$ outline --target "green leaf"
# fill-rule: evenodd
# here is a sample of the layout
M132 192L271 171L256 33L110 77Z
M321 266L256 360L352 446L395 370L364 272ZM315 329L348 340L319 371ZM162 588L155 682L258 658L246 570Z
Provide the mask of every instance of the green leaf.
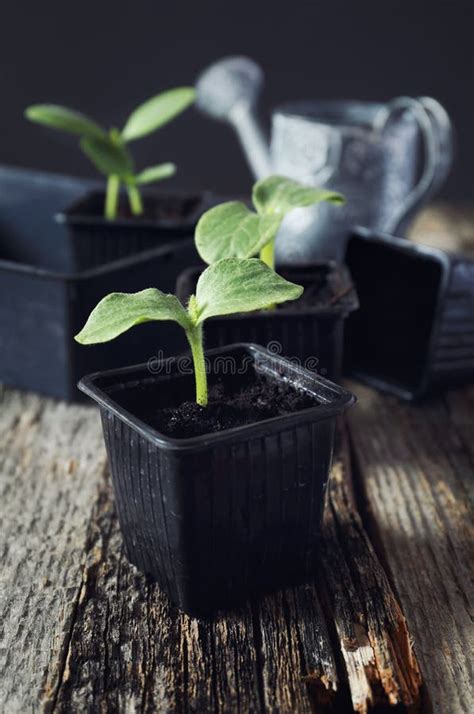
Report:
M125 147L115 142L107 136L99 138L93 137L84 137L80 143L81 148L86 155L94 164L98 170L108 176L113 175L117 175L126 180L128 176L133 173L133 162Z
M84 327L75 337L76 341L82 344L92 344L106 342L112 340L136 325L150 321L172 320L177 322L186 330L192 326L186 310L175 295L165 294L156 288L149 288L133 294L123 293L111 293L101 300L91 313Z
M88 117L80 113L61 106L50 104L41 104L28 107L25 111L25 116L32 121L46 126L82 136L100 138L105 136L105 132L101 127Z
M309 186L285 177L274 175L259 181L253 186L252 199L259 214L268 214L275 213L283 216L293 209L299 207L306 207L324 201L340 205L345 203L344 197L339 193Z
M138 184L146 184L159 181L171 176L176 172L176 168L175 164L169 162L145 169L136 176L134 181Z
M303 287L289 282L280 276L258 259L226 258L211 265L202 273L197 284L196 295L197 310L196 321L198 325L209 317L257 310L265 308L270 305L297 299L303 294Z
M223 258L229 258L233 257L244 258L252 257L258 253L262 239L260 231L261 223L260 217L255 213L250 211L242 202L232 201L216 206L205 212L198 222L195 234L195 241L198 252L202 259L209 264L213 263Z
M131 141L144 136L156 130L174 118L194 102L195 96L195 90L191 87L180 87L163 92L150 99L138 107L130 116L122 132L122 136L125 141Z
M235 201L225 203L212 208L203 215L197 225L195 239L197 249L202 259L209 264L228 257L249 258L255 256L268 244L274 240L286 213L297 207L308 206L322 200L328 200L338 204L344 201L341 195L330 191L309 187L281 176L272 176L256 183L253 192L253 201L258 213L249 210L244 203Z

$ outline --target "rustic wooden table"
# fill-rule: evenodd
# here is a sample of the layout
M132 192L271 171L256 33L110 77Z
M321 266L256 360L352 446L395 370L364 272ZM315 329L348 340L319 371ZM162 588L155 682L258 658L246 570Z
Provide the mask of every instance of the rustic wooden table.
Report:
M194 620L173 609L157 587L147 581L125 560L110 491L98 412L91 406L74 406L7 389L2 392L0 412L0 559L0 706L7 714L46 711L72 712L274 712L422 710L450 714L474 712L469 666L472 661L472 628L469 613L469 571L472 541L469 493L474 465L474 386L444 392L417 407L357 384L352 385L360 400L340 432L338 454L333 468L320 561L315 564L316 584L283 592L211 621ZM467 250L474 248L474 214L440 206L423 213L414 229L414 239Z

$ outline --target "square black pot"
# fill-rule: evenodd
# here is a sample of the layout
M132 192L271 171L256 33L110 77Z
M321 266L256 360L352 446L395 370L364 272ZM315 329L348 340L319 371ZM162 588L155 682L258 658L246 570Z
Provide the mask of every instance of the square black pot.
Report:
M349 237L346 260L356 284L361 307L347 322L345 359L348 371L365 382L409 400L425 395L435 388L474 379L474 261L402 239L359 229Z
M82 195L96 186L97 182L41 171L4 166L0 166L0 257L5 260L19 262L54 271L67 271L71 269L70 242L65 228L54 220L54 216Z
M296 360L302 365L314 370L316 368L321 375L331 379L338 380L341 374L344 325L346 317L358 307L358 298L348 271L345 267L331 262L304 266L278 266L278 272L285 278L309 289L316 284L326 286L328 293L327 303L316 306L303 305L299 310L297 303L288 303L270 311L262 311L212 318L206 321L206 344L209 348L240 342L250 342L264 345L274 353ZM195 290L198 278L204 268L197 266L186 270L177 278L176 293L184 304Z
M56 220L67 228L69 234L70 252L69 269L73 271L83 270L139 252L160 247L169 242L185 237L193 238L196 224L202 214L211 204L210 193L154 193L144 194L143 199L146 216L137 217L127 213L120 215L114 221L106 220L103 214L105 196L103 191L95 191L87 194L65 211L57 214ZM121 196L121 204L124 211L127 204L125 196Z
M166 292L172 292L178 272L196 257L193 240L181 239L155 250L141 253L88 271L71 273L49 270L9 260L0 259L0 382L13 386L68 400L75 400L81 396L76 386L78 379L88 372L142 361L160 354L175 354L186 346L181 329L175 324L166 322L145 324L109 343L84 347L76 343L73 337L83 326L90 312L101 298L112 291L135 292L154 285Z
M153 373L144 365L92 375L81 380L79 387L99 403L119 519L128 557L140 570L154 578L177 606L192 614L204 614L236 604L252 594L313 577L325 492L333 449L336 417L355 401L353 396L338 386L255 345L234 345L205 353L209 362L209 379L251 379L257 370L274 379L288 382L314 396L314 407L252 424L192 438L176 439L163 435L146 423L146 410L178 405L194 395L194 376L176 357L162 363L161 373ZM235 375L246 364L245 376ZM234 370L229 369L229 360L233 360Z

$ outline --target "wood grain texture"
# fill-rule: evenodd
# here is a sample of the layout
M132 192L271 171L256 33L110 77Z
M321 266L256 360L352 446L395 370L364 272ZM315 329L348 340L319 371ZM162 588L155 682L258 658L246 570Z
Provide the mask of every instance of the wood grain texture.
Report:
M473 463L472 455L473 429L472 390L454 392L447 398L434 398L422 406L405 404L359 385L352 385L359 397L358 408L349 415L350 432L371 525L371 533L378 544L405 613L425 682L428 696L435 712L474 712L471 665L474 660L471 579L473 570L472 489Z
M367 535L356 507L351 478L348 448L341 448L342 458L334 465L329 486L329 502L325 512L324 537L322 556L328 587L331 609L346 670L353 709L364 714L374 707L386 707L400 705L411 708L419 703L421 677L404 617ZM344 443L348 439L344 433Z
M45 688L46 674L51 672L46 688L53 699L61 677L61 671L80 595L87 532L100 478L104 472L105 456L98 415L89 408L79 407L72 409L62 404L7 390L2 397L0 407L0 552L1 556L0 597L0 699L9 712L31 711L36 707Z
M147 711L250 711L259 698L256 675L256 649L254 645L252 612L248 606L238 613L208 622L189 618L172 607L156 585L150 583L127 562L122 551L122 544L109 487L104 485L88 543L88 557L83 591L78 608L68 650L68 656L61 687L54 707L56 711Z
M381 678L373 659L379 651L384 653L386 668L399 685L394 701L404 701L397 654L387 650L385 631L375 632L368 617L374 592L359 586L357 614L353 612L354 578L335 567L350 556L344 535L325 534L328 556L325 563L315 563L316 584L290 589L247 604L239 611L204 620L191 619L172 607L156 585L149 582L125 560L108 479L98 414L93 408L69 406L8 390L3 395L0 416L0 450L2 533L2 578L1 707L8 712L40 711L171 712L333 711L342 709L364 711L371 701L386 702L388 689L380 696ZM334 467L337 476L330 491L330 520L339 531L352 516L361 528L355 541L360 559L368 558L376 581L385 582L348 492L350 476L346 453L344 469L339 459ZM362 694L356 677L348 676L341 661L338 637L338 606L345 612L345 632L359 631L372 641L365 672L373 666L379 675L367 677ZM383 623L398 618L396 603L389 598L378 604ZM330 602L337 602L335 627ZM411 667L411 654L405 664Z
M332 711L334 706L341 701L339 677L337 671L333 647L329 636L327 623L320 602L317 588L311 584L286 590L266 598L256 604L257 618L261 642L264 707L266 711L284 711L311 712L314 707L318 711Z

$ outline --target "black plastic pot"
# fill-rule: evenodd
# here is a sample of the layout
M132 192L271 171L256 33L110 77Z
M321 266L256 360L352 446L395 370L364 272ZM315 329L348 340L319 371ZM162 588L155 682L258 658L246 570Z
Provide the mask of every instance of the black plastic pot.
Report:
M365 382L409 400L420 397L437 387L457 383L474 378L474 261L433 248L414 244L403 239L359 229L349 237L346 260L356 283L361 307L347 322L345 359L348 371Z
M314 395L314 407L268 420L194 438L174 439L157 432L146 423L146 411L176 405L194 396L194 376L180 368L180 361L173 358L162 363L161 374L151 373L146 365L92 375L80 381L80 388L99 403L120 523L128 557L140 570L156 579L174 603L191 614L204 614L236 604L251 594L313 577L326 485L332 456L336 417L354 402L354 397L343 389L254 345L236 345L208 352L211 379L245 379L221 367L233 359L237 369L247 364L246 379L260 370L273 379L288 382Z
M339 379L342 365L343 335L345 318L358 307L357 295L346 267L330 263L323 263L311 266L297 267L279 267L278 272L289 280L309 288L317 282L328 287L328 298L326 303L319 306L289 304L270 311L265 311L212 318L206 321L206 345L211 348L239 342L250 342L265 345L273 352L296 360L301 364L311 369L317 369L320 374L331 379ZM195 290L196 284L203 267L198 266L187 269L178 278L175 292L184 303Z
M177 273L196 256L192 240L182 239L165 246L96 268L78 273L59 272L2 259L0 254L0 382L13 386L68 400L74 400L81 396L76 386L78 379L86 373L108 367L118 367L161 355L175 354L186 347L181 328L169 322L144 324L110 343L84 347L74 341L73 336L80 330L92 309L101 298L112 291L135 292L146 287L158 287L165 291L173 291ZM43 244L47 243L50 233L44 233Z
M96 182L40 171L4 166L0 166L0 257L5 260L20 262L51 270L70 271L72 263L70 242L65 228L54 220L55 214L69 205L86 191L96 186Z
M160 247L169 242L185 237L193 238L195 226L200 216L211 204L210 193L165 193L145 194L143 199L145 211L149 215L155 212L157 217L152 219L148 217L136 217L126 214L113 221L105 219L103 215L104 203L104 191L96 191L88 194L66 210L56 215L56 220L67 227L69 234L71 256L70 269L74 271L80 271L142 251ZM127 201L122 197L123 207ZM173 210L176 216L172 216Z

